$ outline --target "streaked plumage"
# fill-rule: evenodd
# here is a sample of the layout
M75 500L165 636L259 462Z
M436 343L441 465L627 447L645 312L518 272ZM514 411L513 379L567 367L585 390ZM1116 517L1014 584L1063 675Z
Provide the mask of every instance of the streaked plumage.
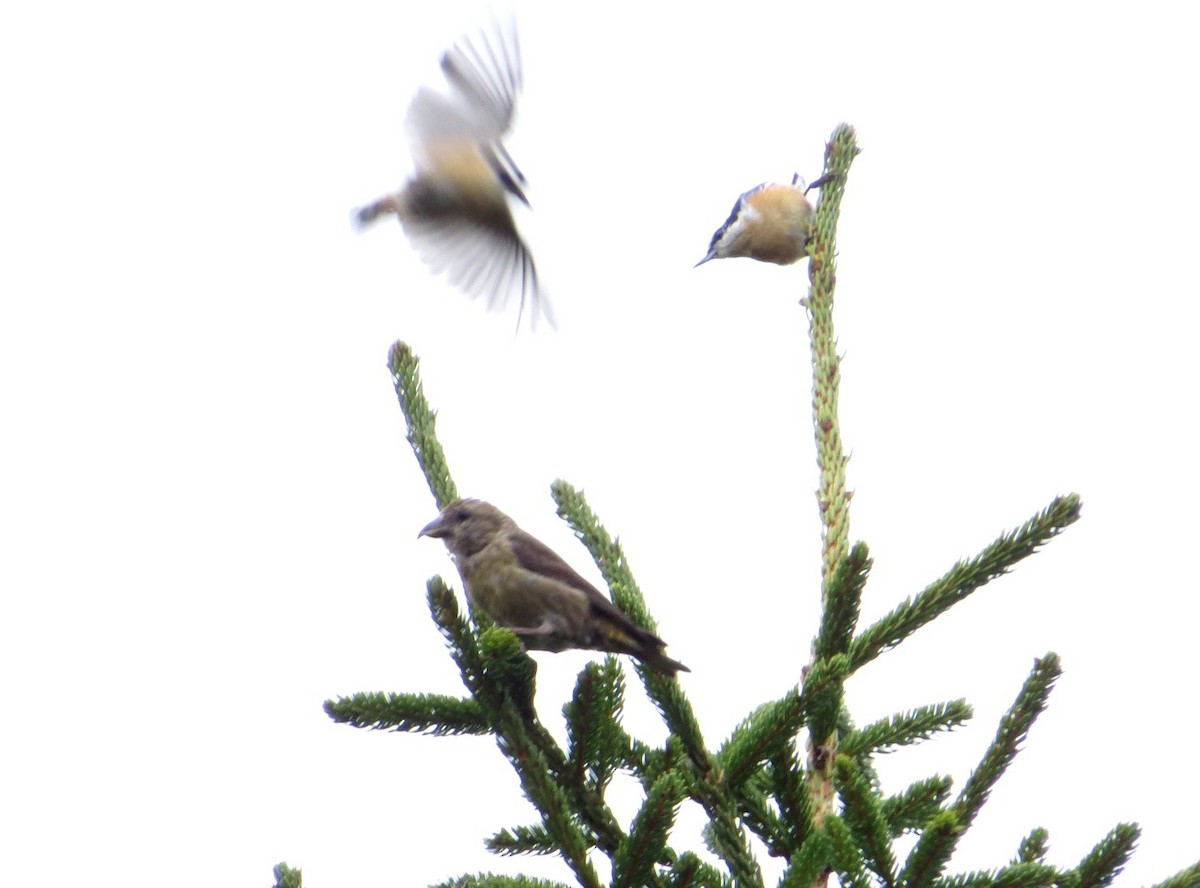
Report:
M526 179L501 142L514 120L516 98L522 86L522 68L515 30L497 27L494 35L462 39L444 54L440 64L450 88L446 94L422 86L410 104L405 124L412 142L416 172L403 188L359 209L355 215L361 227L394 213L423 261L470 296L485 296L490 307L501 307L515 290L520 296L519 324L528 297L534 326L540 314L553 324L531 253L516 226L509 200L514 198L529 205L523 189Z
M727 221L713 234L707 254L696 266L714 259L742 257L783 265L792 264L805 256L812 207L807 198L803 180L796 174L791 184L763 183L739 196Z
M498 625L512 630L530 650L559 651L576 648L628 654L669 675L690 669L662 653L666 642L637 625L608 598L591 585L551 549L521 529L509 517L490 504L476 499L458 499L448 505L419 535L442 539L454 558L471 602Z

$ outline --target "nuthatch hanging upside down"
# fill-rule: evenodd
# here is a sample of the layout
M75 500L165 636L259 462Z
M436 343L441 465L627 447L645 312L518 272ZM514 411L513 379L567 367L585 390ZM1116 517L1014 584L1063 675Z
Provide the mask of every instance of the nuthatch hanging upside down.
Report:
M740 196L727 220L713 235L707 255L696 266L714 259L742 257L783 265L792 264L805 257L811 216L813 209L806 196L808 190L821 184L824 179L819 179L807 188L797 173L790 184L763 183Z
M522 85L522 70L516 32L510 27L506 35L498 25L494 41L485 34L475 41L464 37L442 55L441 68L451 88L447 95L422 86L410 104L405 123L412 143L416 173L401 189L357 210L356 217L361 228L393 212L424 262L436 272L448 271L448 280L471 296L486 295L490 307L502 306L513 289L520 291L519 325L527 297L531 299L533 324L541 312L553 325L548 306L540 293L537 274L532 255L518 231L509 202L510 197L529 205L522 187L527 181L500 141L510 128L515 114L515 102Z

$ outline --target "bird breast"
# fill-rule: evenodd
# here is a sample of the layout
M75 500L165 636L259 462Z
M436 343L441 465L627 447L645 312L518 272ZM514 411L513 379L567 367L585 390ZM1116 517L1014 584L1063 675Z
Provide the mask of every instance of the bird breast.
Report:
M779 264L789 264L801 258L806 244L806 227L811 208L802 192L790 186L777 186L751 194L747 201L755 215L753 230L754 235L750 245L749 255L754 259Z
M492 557L486 552L474 560L469 575L465 577L467 592L473 603L499 625L508 628L544 628L561 637L580 638L586 633L589 616L589 603L585 593L566 584L525 569L503 556Z

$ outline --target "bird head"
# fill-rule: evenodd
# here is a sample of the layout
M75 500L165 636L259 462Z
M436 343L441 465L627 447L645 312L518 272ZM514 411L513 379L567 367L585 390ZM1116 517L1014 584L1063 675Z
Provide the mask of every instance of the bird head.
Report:
M498 532L513 524L512 520L497 508L484 501L468 498L461 498L453 501L444 508L437 518L422 529L418 536L442 539L450 552L457 556L469 556L475 554L495 538Z

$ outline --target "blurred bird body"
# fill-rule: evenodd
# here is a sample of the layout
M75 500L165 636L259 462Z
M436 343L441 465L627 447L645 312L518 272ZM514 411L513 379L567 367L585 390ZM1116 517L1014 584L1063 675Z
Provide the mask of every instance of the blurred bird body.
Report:
M442 539L453 556L471 602L497 624L514 632L528 649L554 652L576 648L628 654L669 675L690 669L663 654L664 641L638 625L548 547L518 527L512 519L488 503L472 499L458 499L447 506L419 535Z
M471 296L486 295L490 307L501 307L514 289L520 296L519 325L527 297L531 300L533 324L540 313L554 323L540 289L534 260L517 227L510 205L511 198L529 204L522 187L526 179L506 151L501 140L511 127L522 80L520 56L515 34L497 34L495 41L462 39L442 56L441 66L451 89L447 95L422 87L409 107L405 125L412 140L416 172L403 188L357 210L356 219L362 227L394 213L420 256L436 273L447 272L449 281Z
M805 256L811 217L813 209L807 198L803 181L796 174L791 184L763 183L740 196L727 220L713 235L707 255L697 265L701 265L713 259L743 257L783 265L792 264Z

